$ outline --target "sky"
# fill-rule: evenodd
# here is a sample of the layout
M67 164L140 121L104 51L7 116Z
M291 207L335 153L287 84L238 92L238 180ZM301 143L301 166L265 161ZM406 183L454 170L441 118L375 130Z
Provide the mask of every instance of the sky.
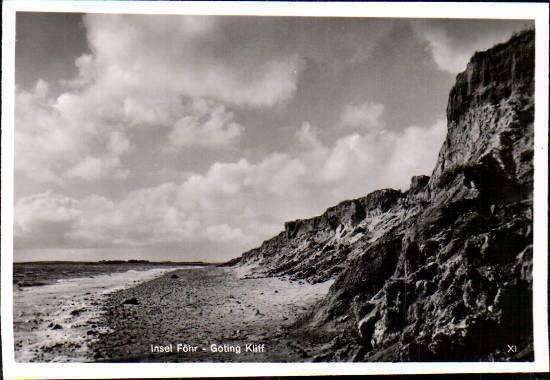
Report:
M457 73L464 70L471 54L507 40L513 32L529 26L524 20L471 20L141 15L18 13L16 21L15 82L15 156L14 257L15 261L124 259L225 261L255 247L282 230L285 221L312 217L343 200L359 197L381 188L407 189L413 175L430 174L446 132L445 111L448 95Z

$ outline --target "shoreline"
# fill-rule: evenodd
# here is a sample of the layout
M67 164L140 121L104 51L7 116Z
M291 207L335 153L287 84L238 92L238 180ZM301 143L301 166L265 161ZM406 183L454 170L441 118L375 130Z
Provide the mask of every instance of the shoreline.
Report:
M104 303L104 311L98 324L108 329L108 333L99 335L92 345L94 360L104 362L296 362L312 360L320 347L306 344L306 335L289 328L302 316L312 310L313 306L327 293L332 281L314 285L280 278L241 278L234 268L207 267L177 270L127 289L111 293Z
M13 308L14 326L14 348L16 362L76 362L93 360L89 346L100 334L108 333L108 328L100 326L98 322L103 310L103 303L109 295L155 278L167 272L179 268L152 268L143 270L132 269L121 272L106 273L85 277L62 278L43 285L14 288Z

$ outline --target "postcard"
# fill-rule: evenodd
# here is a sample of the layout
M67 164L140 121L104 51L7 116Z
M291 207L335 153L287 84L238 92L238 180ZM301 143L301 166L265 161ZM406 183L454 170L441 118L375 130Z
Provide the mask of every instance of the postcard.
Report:
M2 141L2 346L4 377L66 378L236 376L513 372L548 372L547 262L548 158L548 4L340 3L7 1L3 6Z

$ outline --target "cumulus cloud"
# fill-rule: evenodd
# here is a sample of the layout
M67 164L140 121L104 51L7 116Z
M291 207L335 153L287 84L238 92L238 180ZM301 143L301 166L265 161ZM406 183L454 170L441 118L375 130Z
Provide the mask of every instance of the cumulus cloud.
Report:
M15 151L16 159L14 168L39 181L61 182L61 178L53 163L57 166L66 166L71 162L77 160L80 155L86 153L85 147L80 144L84 137L88 132L87 125L82 125L80 129L71 124L65 125L64 117L52 107L54 103L48 96L48 84L40 80L33 91L17 90L15 98Z
M94 54L94 59L82 58L79 63L81 82L90 82L90 76L96 76L95 81L108 83L114 89L134 89L139 93L154 95L161 93L183 94L192 97L208 97L241 106L272 106L291 97L295 93L297 76L301 63L296 55L263 57L248 56L246 62L233 55L240 50L238 39L231 42L235 45L232 50L218 45L220 35L226 32L223 18L188 16L166 16L152 17L137 15L86 15L85 19L90 47Z
M425 174L429 175L434 166L436 158L447 131L445 120L441 119L428 128L416 126L412 126L408 128L394 141L393 146L394 153L387 165L388 172L396 175L394 185L403 188L408 184L406 176L412 173Z
M62 184L65 179L76 178L83 180L125 179L130 171L121 164L133 145L131 138L135 130L154 130L158 137L168 139L167 146L173 150L189 147L227 148L237 144L245 128L235 118L230 107L271 107L288 101L294 94L302 63L297 54L248 56L245 64L235 56L233 49L225 50L217 45L224 32L224 22L221 18L181 17L160 16L156 18L134 15L86 15L84 19L90 52L76 59L77 77L65 83L69 86L67 91L55 96L48 94L48 84L40 80L33 91L16 90L16 138L17 170L33 181ZM116 141L107 136L114 133Z
M208 226L206 229L207 238L215 242L227 242L236 241L241 242L247 240L251 238L243 234L240 228L233 228L224 223L220 225L216 225Z
M123 179L127 177L129 173L129 170L121 168L121 163L119 157L93 157L90 156L86 157L66 172L66 176L69 178L79 178L85 180L98 180L108 176L112 178L119 178Z
M361 134L356 133L345 136L337 140L319 171L320 179L331 185L330 191L334 194L349 194L349 196L359 196L367 191L388 187L406 189L409 184L411 175L420 174L429 174L433 167L440 147L446 132L446 123L442 120L438 120L434 125L426 127L410 126L401 131L371 130Z
M209 147L232 146L239 138L244 130L243 126L234 121L233 113L227 110L225 106L221 105L216 105L203 99L198 99L189 106L187 114L177 121L168 137L168 146L173 150L183 147L197 146L202 147Z
M411 174L430 173L445 132L445 122L439 121L431 127L410 126L402 132L380 133L376 131L344 135L331 145L323 145L318 139L297 154L273 153L254 163L244 158L234 162L216 162L204 173L189 173L181 183L168 182L160 185L132 191L116 202L94 194L78 200L51 192L25 197L17 201L15 227L16 245L31 246L37 240L45 240L67 246L149 246L157 244L188 244L192 242L225 242L225 251L219 254L230 257L252 247L280 230L284 221L318 214L327 207L346 198L362 196L375 189L388 186L405 189L409 183ZM311 142L311 126L305 122L297 131L308 136L307 142Z
M349 104L345 106L340 118L340 122L343 126L369 128L378 125L378 121L384 110L384 105L376 102L366 102L359 105Z
M73 226L81 216L80 204L77 200L66 196L49 191L20 199L14 206L14 211L15 219L14 228L15 246L17 246L21 237L25 246L29 246L38 245L43 247L50 245L62 245L66 243L66 238Z
M75 221L81 212L78 209L78 202L72 198L57 194L50 191L26 197L18 201L16 207L17 222L16 226L19 231L24 232L35 230L36 225L48 221L56 223L58 222L62 223Z
M304 122L301 126L296 132L295 135L299 142L305 146L316 147L320 145L321 143L318 136L318 130L314 127L308 122Z
M15 169L35 181L62 184L66 178L79 178L89 180L96 180L107 177L116 178L125 178L128 172L121 163L121 157L131 150L131 144L126 135L122 125L87 118L87 111L73 101L74 96L65 94L57 99L49 99L48 94L48 84L40 80L33 91L17 90L15 100L15 120L16 124L15 135Z

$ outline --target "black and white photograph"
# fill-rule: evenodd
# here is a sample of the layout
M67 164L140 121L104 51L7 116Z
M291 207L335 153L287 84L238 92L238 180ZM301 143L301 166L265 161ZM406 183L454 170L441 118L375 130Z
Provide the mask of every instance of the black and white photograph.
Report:
M10 286L7 301L2 293L2 329L13 334L3 342L4 362L8 351L15 365L94 363L350 363L462 363L465 372L470 364L548 365L546 290L547 221L535 222L534 214L548 208L547 199L536 201L536 194L547 194L547 168L534 164L547 158L548 114L548 106L535 97L540 57L546 55L546 78L548 74L548 47L537 46L540 31L534 17L370 17L368 12L345 17L267 14L187 14L183 3L177 12L146 12L58 10L15 10L14 15L12 118L2 123L3 145L11 144L11 168L2 156L2 205L6 201L5 178L11 172L10 214L2 213L2 287Z

